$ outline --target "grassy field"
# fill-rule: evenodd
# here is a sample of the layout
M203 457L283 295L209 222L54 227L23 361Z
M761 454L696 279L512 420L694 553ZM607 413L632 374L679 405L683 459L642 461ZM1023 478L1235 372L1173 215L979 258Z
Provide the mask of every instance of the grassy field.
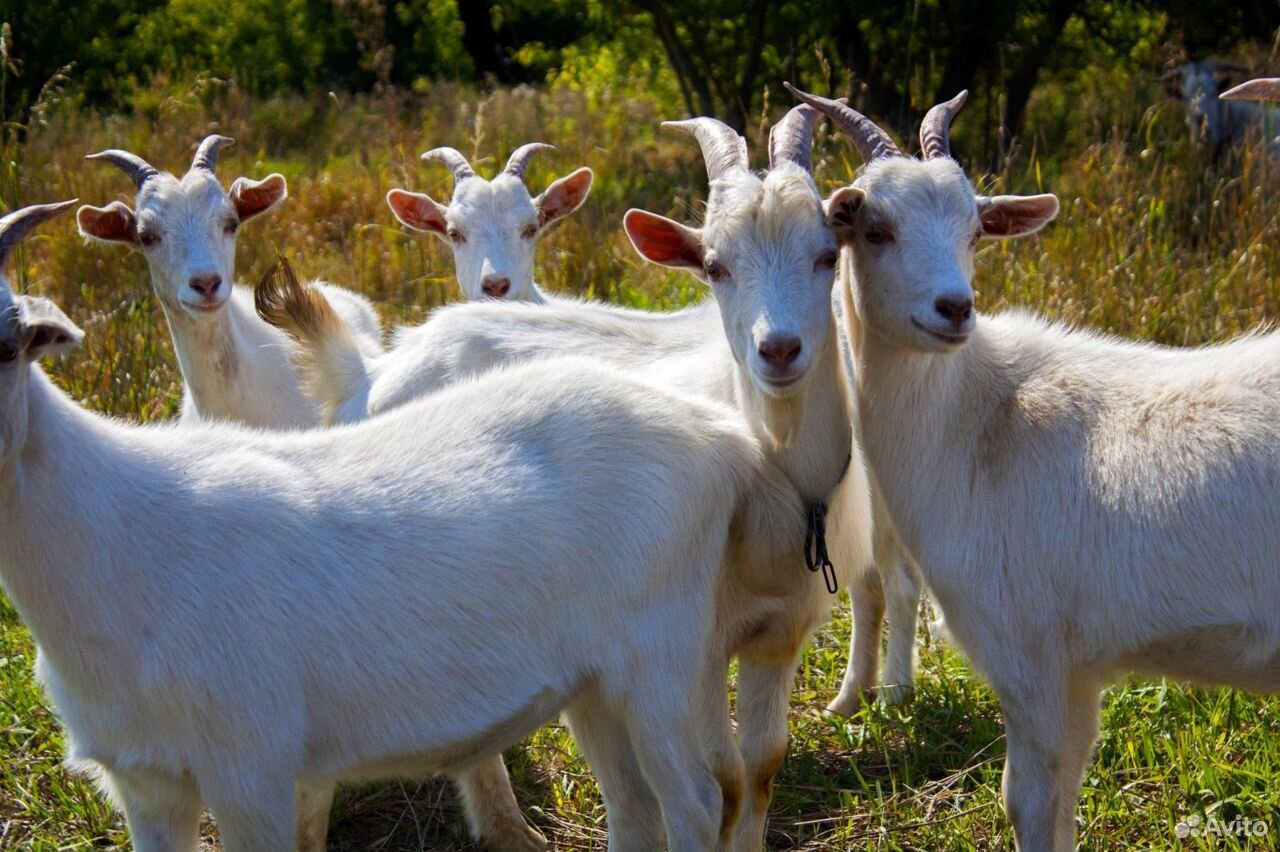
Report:
M328 96L255 101L208 80L193 86L156 87L129 117L88 115L53 108L21 138L7 136L0 165L0 197L6 206L74 197L97 205L132 197L124 175L81 158L105 147L128 147L162 168L185 169L197 140L215 130L240 140L221 157L223 181L279 171L289 179L290 199L282 209L241 231L238 260L241 280L253 281L281 251L299 270L353 287L380 303L388 322L418 322L434 306L455 297L450 259L442 243L397 228L381 197L397 185L448 197L448 171L418 163L418 152L442 143L457 146L490 173L518 143L539 139L559 146L530 170L535 189L584 163L596 171L596 185L585 207L541 243L538 281L550 289L665 310L703 297L693 279L641 264L621 234L621 214L630 205L695 220L706 180L693 140L656 129L663 116L652 101L611 92L516 89L483 96L443 85L426 93L369 99ZM981 179L984 190L1057 192L1064 203L1060 219L1039 238L985 246L979 257L978 300L985 311L1020 305L1126 336L1183 344L1217 341L1280 316L1280 164L1246 152L1226 168L1209 170L1187 143L1176 105L1137 110L1121 131L1096 125L1062 151L1044 154L1033 139L1002 169ZM830 722L818 713L837 689L847 653L847 606L840 605L837 619L814 640L792 697L793 744L778 787L768 841L771 849L998 849L1012 847L998 797L1004 745L998 705L957 654L924 638L916 700L904 709L869 708L850 722ZM1104 733L1077 812L1086 849L1271 849L1280 839L1280 699L1136 681L1110 689L1105 696ZM90 408L141 422L173 417L180 401L180 383L166 330L141 257L118 248L83 244L68 217L27 240L9 272L16 287L56 298L88 332L83 351L50 367L60 384ZM126 844L124 824L86 784L60 768L61 734L31 678L34 650L14 611L0 599L0 849L102 849ZM330 846L343 850L469 849L457 802L443 781L384 783L345 790L335 811ZM509 755L520 800L560 849L605 849L604 813L589 772L563 731L552 726ZM821 130L816 175L826 189L847 183L857 167L847 147ZM1205 825L1263 821L1265 836L1176 838L1175 825L1195 817ZM764 164L762 133L750 138L755 164ZM1112 89L1077 94L1100 104ZM1135 96L1156 104L1154 90Z

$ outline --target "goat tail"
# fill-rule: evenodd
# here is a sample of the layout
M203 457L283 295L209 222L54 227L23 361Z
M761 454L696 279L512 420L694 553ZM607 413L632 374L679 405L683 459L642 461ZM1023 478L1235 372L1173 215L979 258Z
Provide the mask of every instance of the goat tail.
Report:
M296 343L293 359L302 379L304 391L323 407L326 423L333 423L343 405L354 396L368 389L369 380L364 359L349 327L333 308L323 293L310 283L300 282L287 259L281 255L255 286L255 308L261 319L285 332Z

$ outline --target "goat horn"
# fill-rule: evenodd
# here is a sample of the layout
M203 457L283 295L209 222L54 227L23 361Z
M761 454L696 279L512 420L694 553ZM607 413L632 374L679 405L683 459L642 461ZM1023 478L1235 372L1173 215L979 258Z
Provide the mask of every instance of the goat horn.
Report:
M663 122L661 127L678 129L692 134L699 141L709 179L713 181L725 174L737 170L749 171L749 164L746 141L726 124L709 116L684 120Z
M785 81L784 85L795 97L830 117L854 143L864 161L868 163L881 158L904 156L896 144L888 134L868 118L847 105L834 100L810 94L797 89Z
M33 205L16 210L0 219L0 267L6 262L11 251L24 236L41 223L71 208L77 203L78 198L66 201L54 203Z
M438 147L423 153L420 159L427 160L436 160L447 166L451 171L456 183L476 176L476 174L464 156L457 150L451 147Z
M126 173L133 181L137 189L141 189L146 182L158 174L156 169L140 157L129 152L117 149L110 149L94 154L87 155L86 159L103 161L116 166Z
M511 155L503 171L504 174L511 175L523 181L526 169L533 156L546 151L554 150L554 146L544 143L533 142L523 145L516 149Z
M1236 86L1221 95L1220 98L1224 100L1248 100L1271 101L1280 100L1280 78L1257 78Z
M919 133L923 159L950 158L950 143L949 136L950 126L955 116L967 100L968 90L962 90L959 94L950 100L933 106L926 114L922 122Z
M770 169L774 169L784 162L794 163L802 167L807 173L812 174L812 136L814 123L819 114L816 110L806 104L801 104L791 109L771 130L769 136L769 157Z
M224 147L235 144L234 138L214 134L205 138L200 144L196 152L191 165L191 169L201 169L211 172L215 172L219 152Z

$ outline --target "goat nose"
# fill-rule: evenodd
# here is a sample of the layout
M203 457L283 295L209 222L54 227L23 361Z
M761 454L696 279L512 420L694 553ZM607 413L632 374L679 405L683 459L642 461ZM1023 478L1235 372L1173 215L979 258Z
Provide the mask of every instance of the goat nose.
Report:
M799 337L791 336L771 336L758 345L758 351L762 359L774 368L785 368L795 361L802 351L802 342Z
M210 275L195 276L189 279L189 286L204 297L211 297L216 291L222 282L221 276L214 274Z
M935 309L943 317L953 324L958 326L968 321L972 313L973 303L971 298L939 297L935 302Z
M487 277L482 282L482 289L486 296L495 299L501 299L510 291L510 279L503 277Z

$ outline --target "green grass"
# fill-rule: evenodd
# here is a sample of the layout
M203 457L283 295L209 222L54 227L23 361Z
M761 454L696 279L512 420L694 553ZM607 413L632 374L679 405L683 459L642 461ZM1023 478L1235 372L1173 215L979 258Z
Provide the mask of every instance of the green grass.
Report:
M454 297L451 261L442 244L396 227L381 198L394 185L448 197L447 171L418 163L418 152L442 143L457 146L491 173L519 143L542 139L560 147L535 163L530 180L536 188L584 163L596 170L596 185L586 205L540 244L539 281L548 288L663 310L702 297L692 279L639 263L620 230L621 211L633 205L693 221L706 181L693 140L657 130L657 105L626 91L514 90L484 96L444 85L414 97L252 99L209 82L149 90L132 116L85 115L51 108L20 144L10 138L0 153L0 198L5 206L75 197L99 205L130 196L128 180L112 168L83 162L83 154L113 146L133 149L163 168L184 168L199 137L216 129L240 140L222 159L223 180L280 170L290 181L290 199L281 210L244 229L238 242L240 278L254 281L281 250L304 272L355 287L380 304L388 321L418 322L433 306ZM1064 202L1061 219L1039 238L985 246L978 259L978 299L986 311L1016 304L1135 338L1185 344L1217 341L1280 315L1280 163L1246 154L1229 169L1210 173L1188 147L1177 111L1164 105L1148 110L1132 133L1100 128L1077 149L1024 155L982 184L993 191L1056 191ZM925 641L915 702L903 709L870 708L853 721L832 723L818 713L838 688L847 653L847 605L839 605L836 619L814 639L792 697L793 744L775 798L768 845L774 849L987 850L1012 846L998 796L1004 744L999 706L954 650ZM1104 732L1077 811L1085 849L1272 849L1280 839L1280 699L1152 682L1117 685L1105 695ZM89 408L143 422L174 417L181 397L171 345L140 257L112 247L85 246L66 218L29 238L8 272L16 286L56 298L88 332L84 351L50 367L58 382ZM61 769L62 737L32 678L33 648L13 609L0 602L0 849L115 849L128 841L124 827L88 784ZM381 783L346 789L335 810L331 848L344 850L470 849L456 800L443 781ZM561 849L604 849L604 814L591 776L563 730L552 726L509 755L520 801ZM1190 816L1268 821L1267 838L1176 840L1174 826ZM819 181L826 189L845 183L857 168L846 145L822 129L817 147ZM750 137L755 163L763 163L762 132ZM797 565L797 583L813 580Z

